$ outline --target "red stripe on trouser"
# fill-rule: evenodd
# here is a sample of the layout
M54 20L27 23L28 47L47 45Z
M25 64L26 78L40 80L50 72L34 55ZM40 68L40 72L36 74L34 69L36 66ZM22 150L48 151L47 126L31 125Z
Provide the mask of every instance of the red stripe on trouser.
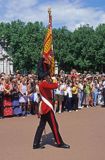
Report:
M51 115L51 118L53 126L54 133L56 138L57 144L60 144L61 143L58 135L56 124L53 113L51 112L50 111Z

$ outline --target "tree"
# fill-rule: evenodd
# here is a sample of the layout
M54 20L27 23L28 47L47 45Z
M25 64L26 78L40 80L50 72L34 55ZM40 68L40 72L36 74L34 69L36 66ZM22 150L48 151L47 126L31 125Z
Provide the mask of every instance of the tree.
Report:
M65 26L61 28L55 29L54 27L53 32L53 45L55 57L58 63L59 69L62 69L68 72L73 68L75 68L81 71L87 70L105 72L105 24L101 24L94 30L93 27L88 26L90 25L85 25L80 27L72 32L68 30ZM0 23L0 39L3 39L7 41L6 47L5 47L7 51L13 58L14 69L17 70L17 69L22 71L23 72L24 70L28 72L35 70L35 67L39 58L40 58L42 49L43 49L43 44L47 29L43 24L42 22L37 22L33 23L31 22L25 23L19 20L8 23Z

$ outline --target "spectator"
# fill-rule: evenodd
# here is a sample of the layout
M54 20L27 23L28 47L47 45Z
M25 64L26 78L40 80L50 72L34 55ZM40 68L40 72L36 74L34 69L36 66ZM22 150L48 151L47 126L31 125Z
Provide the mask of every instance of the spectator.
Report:
M78 111L78 84L74 81L72 84L72 101L73 109L74 111Z
M67 98L66 107L68 112L71 112L73 108L72 107L72 90L71 86L72 88L72 83L70 81L67 85Z
M12 116L13 114L12 103L11 94L12 86L10 82L9 77L7 77L5 78L4 89L4 105L3 103L4 107L4 116Z

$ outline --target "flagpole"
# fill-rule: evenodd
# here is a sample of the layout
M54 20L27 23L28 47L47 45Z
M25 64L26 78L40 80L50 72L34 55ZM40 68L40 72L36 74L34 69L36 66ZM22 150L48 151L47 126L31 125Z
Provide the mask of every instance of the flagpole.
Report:
M49 25L52 30L52 21L51 8L48 8L49 20ZM55 60L54 59L53 46L53 37L52 35L52 40L51 49L51 53L50 53L52 57L53 63L54 63ZM56 69L54 68L53 69L51 65L51 72L51 76L54 76L55 70ZM54 111L55 109L54 106L55 108L54 103L54 89L53 91L53 107ZM50 64L53 65L53 67L56 67L55 66L55 64L54 64Z
M51 12L51 8L48 8L49 20L49 24L51 28L52 26L52 17Z

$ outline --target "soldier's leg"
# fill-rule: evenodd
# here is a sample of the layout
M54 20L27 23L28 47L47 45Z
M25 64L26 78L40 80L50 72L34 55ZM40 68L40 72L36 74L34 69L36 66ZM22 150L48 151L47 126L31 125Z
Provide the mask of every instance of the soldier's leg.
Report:
M36 132L33 143L33 147L36 146L38 146L40 143L41 138L43 131L45 128L46 123L46 119L45 116L47 115L42 115L40 121L39 125Z
M69 149L70 147L70 145L64 143L60 134L57 122L54 114L53 111L50 111L48 115L47 120L53 132L55 139L57 143L57 147L62 148Z
M63 143L63 142L62 138L59 132L58 123L57 122L54 114L53 111L50 111L48 115L47 120L51 128L55 138L56 142L58 145Z

